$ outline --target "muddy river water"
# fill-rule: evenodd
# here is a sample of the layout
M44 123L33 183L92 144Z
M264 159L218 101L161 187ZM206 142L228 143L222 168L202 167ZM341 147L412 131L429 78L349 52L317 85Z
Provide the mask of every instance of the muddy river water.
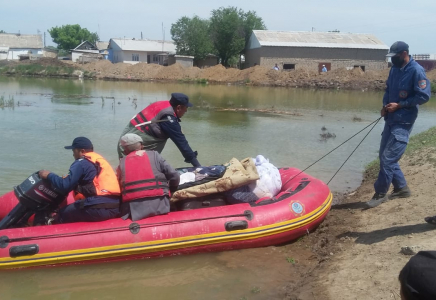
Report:
M117 163L116 144L121 132L133 115L154 101L169 99L171 92L181 92L187 94L194 105L183 118L182 128L192 148L200 153L198 158L202 165L221 164L234 157L241 159L262 154L278 167L291 166L304 169L379 117L382 93L363 91L312 90L252 87L68 80L0 77L0 95L6 102L13 99L14 107L6 107L0 110L0 194L7 192L33 172L44 168L63 175L73 161L72 153L62 148L78 136L86 136L92 140L96 151L104 156L115 167ZM275 250L243 250L238 251L105 264L23 270L0 272L0 299L124 299L137 297L153 299L266 299L266 295L274 295L274 286L287 280L280 274L262 263L262 256ZM329 185L333 192L348 192L360 185L364 166L376 158L383 124L381 120ZM366 130L306 171L327 183L368 131ZM436 102L434 98L421 108L413 133L417 133L436 125ZM169 140L162 154L175 167L186 166L180 152ZM329 133L334 137L324 139L320 136Z

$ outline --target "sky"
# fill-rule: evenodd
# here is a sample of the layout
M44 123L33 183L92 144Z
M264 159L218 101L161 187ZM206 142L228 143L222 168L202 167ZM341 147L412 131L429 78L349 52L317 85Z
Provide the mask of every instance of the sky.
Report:
M357 1L349 0L275 0L264 1L244 0L222 1L188 0L182 1L176 0L156 1L134 0L117 1L81 0L68 1L50 0L31 1L23 0L19 2L0 0L0 29L10 33L33 34L46 32L46 44L56 46L52 41L47 30L53 27L71 24L78 24L92 32L98 32L101 41L107 41L111 38L141 38L141 32L144 38L161 40L165 34L165 40L171 39L170 32L171 25L184 16L191 17L195 15L205 19L209 18L213 9L232 6L237 7L245 11L255 11L263 20L268 30L291 31L312 31L323 32L335 30L346 33L371 33L388 46L401 39L409 44L411 54L436 54L436 20L434 16L436 9L436 0L407 1L403 0L388 1L372 0Z

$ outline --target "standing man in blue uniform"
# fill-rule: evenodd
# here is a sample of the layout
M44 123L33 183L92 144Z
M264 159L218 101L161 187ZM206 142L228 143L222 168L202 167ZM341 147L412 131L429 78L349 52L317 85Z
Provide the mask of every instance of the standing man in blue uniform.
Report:
M368 208L373 208L389 200L397 198L405 198L410 197L411 193L398 162L404 153L406 149L410 134L418 114L418 106L424 104L429 100L431 93L430 83L426 76L424 69L409 56L409 46L405 42L397 41L391 47L387 56L391 57L392 65L387 82L387 86L383 99L383 106L381 110L381 115L385 120L385 124L381 140L379 153L380 163L380 169L378 177L374 185L375 193L371 200L366 203ZM389 195L387 194L391 184L393 185L393 192Z
M151 104L144 109L132 118L122 133L121 137L128 133L133 133L139 135L143 141L144 150L154 150L161 153L165 145L168 138L172 140L185 158L185 162L190 163L195 167L201 166L197 158L198 152L192 150L185 136L182 132L180 124L181 119L188 110L188 108L193 106L187 95L180 93L172 93L170 101L159 101ZM119 140L117 149L120 158L124 157L123 149ZM150 124L140 125L147 122L151 122Z

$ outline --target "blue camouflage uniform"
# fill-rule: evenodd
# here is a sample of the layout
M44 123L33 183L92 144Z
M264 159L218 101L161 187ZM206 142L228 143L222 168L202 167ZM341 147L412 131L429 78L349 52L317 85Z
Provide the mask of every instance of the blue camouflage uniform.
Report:
M398 162L404 153L407 145L412 128L418 114L418 106L427 102L431 95L430 83L426 76L424 69L410 57L410 61L403 68L392 67L387 81L387 87L383 99L383 107L390 103L399 103L400 108L391 113L386 112L385 117L385 124L381 139L379 154L380 162L380 169L378 178L374 184L374 188L376 193L386 194L392 182L395 190L401 189L407 185L406 180L401 170Z

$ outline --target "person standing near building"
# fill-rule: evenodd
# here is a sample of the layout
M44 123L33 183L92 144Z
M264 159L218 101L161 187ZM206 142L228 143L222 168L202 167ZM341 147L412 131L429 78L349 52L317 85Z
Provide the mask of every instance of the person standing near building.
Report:
M274 67L273 68L274 70L279 71L280 70L277 63L276 63Z
M380 169L377 180L374 184L375 193L370 201L366 202L367 208L373 208L389 200L397 198L405 198L410 197L411 193L398 162L404 153L406 149L413 126L418 114L418 106L427 102L431 95L430 83L426 76L424 69L415 61L409 55L409 46L405 42L397 41L391 47L387 56L391 57L392 65L387 82L387 86L383 99L383 106L381 110L381 116L384 117L385 125L382 134L379 153L380 163ZM393 192L389 195L387 194L391 184L393 185Z
M188 108L193 106L187 95L180 93L172 93L170 101L158 101L149 105L131 119L129 123L122 132L121 137L128 133L133 133L139 135L143 141L144 150L154 150L161 153L165 145L168 138L172 140L178 148L185 159L185 163L190 163L195 167L201 166L197 158L198 152L192 150L185 136L182 132L180 124L181 119L188 110ZM122 147L119 140L117 148L120 159L124 156ZM149 124L139 125L149 121L152 123Z
M327 72L327 69L325 65L323 65L322 68L321 72Z

